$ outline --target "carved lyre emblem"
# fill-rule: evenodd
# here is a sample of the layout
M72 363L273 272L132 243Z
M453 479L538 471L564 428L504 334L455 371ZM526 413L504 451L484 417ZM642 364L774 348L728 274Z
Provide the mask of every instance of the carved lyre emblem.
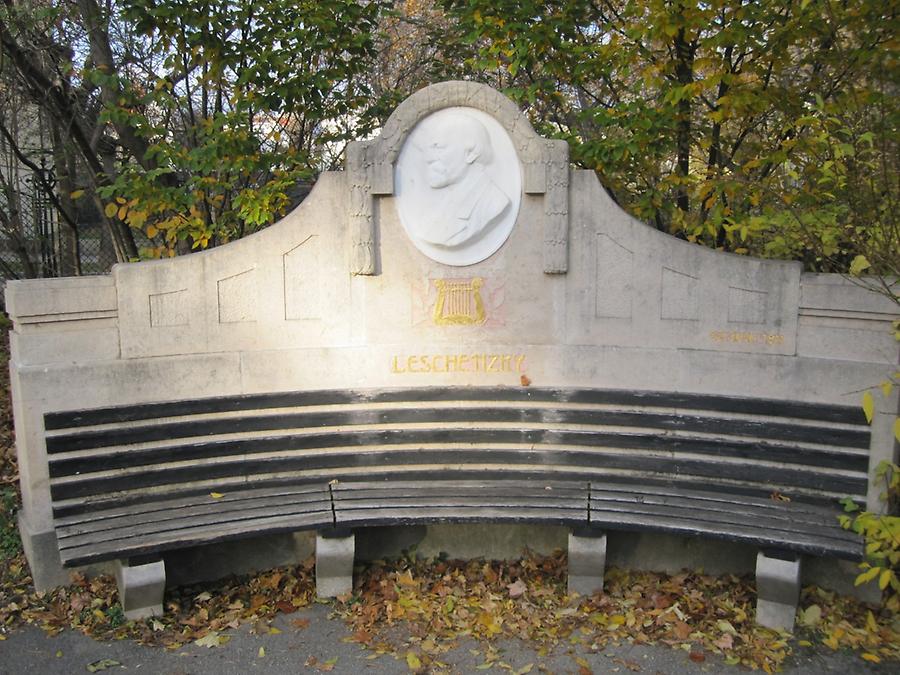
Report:
M484 305L480 290L483 285L483 278L476 277L468 281L464 280L434 280L438 294L433 313L434 322L438 325L468 325L484 323L486 317Z

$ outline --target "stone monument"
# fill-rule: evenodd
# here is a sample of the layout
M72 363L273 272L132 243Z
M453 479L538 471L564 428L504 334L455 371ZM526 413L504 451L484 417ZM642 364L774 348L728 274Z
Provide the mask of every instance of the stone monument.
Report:
M819 404L857 405L860 390L876 385L899 360L891 332L892 303L838 276L802 273L801 264L723 254L678 240L634 220L615 205L592 172L570 169L566 142L540 138L514 103L485 85L451 81L422 89L400 105L375 139L349 144L344 171L324 173L300 207L266 230L218 248L174 259L117 265L110 276L9 282L5 301L13 322L11 372L23 505L19 525L38 589L63 582L50 491L72 479L53 476L48 466L46 415L64 411L279 392L427 387L580 387L752 397ZM897 393L879 402L867 455L870 468L895 454L891 425L897 410ZM664 555L643 559L650 566L678 560L678 543ZM852 495L877 506L875 488ZM477 555L478 542L458 545ZM221 479L226 488L244 479ZM453 535L466 542L465 526Z

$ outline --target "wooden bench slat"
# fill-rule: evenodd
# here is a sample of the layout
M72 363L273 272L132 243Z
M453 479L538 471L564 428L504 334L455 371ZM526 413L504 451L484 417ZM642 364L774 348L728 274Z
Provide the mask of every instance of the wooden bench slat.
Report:
M457 401L553 402L674 408L759 415L777 418L792 418L846 424L866 425L865 417L858 406L852 406L703 394L643 391L563 388L457 387L417 387L413 388L354 390L324 390L237 395L157 403L153 405L135 405L113 406L98 409L48 413L45 417L45 428L49 430L200 414L279 408L378 403Z
M836 518L831 525L825 525L781 518L764 517L742 510L724 511L700 510L687 503L681 505L669 504L664 505L621 501L615 502L591 499L591 521L596 514L622 514L627 513L651 517L664 516L668 519L713 524L717 526L738 526L767 531L791 534L802 534L820 539L824 542L833 540L844 542L857 540L856 535L840 528Z
M333 526L333 518L330 512L326 515L305 513L286 516L243 520L235 523L222 523L214 527L203 525L194 527L188 526L177 529L136 537L124 533L122 538L103 542L99 544L93 543L78 547L60 548L63 565L77 566L109 560L140 556L176 549L205 545L226 541L279 533Z
M863 550L861 540L851 541L846 544L839 542L824 544L820 539L799 533L795 534L731 524L726 529L705 523L697 522L687 523L683 520L668 518L663 515L655 514L651 516L618 512L610 513L597 512L592 514L591 525L616 530L638 530L662 532L692 536L704 536L750 544L765 548L782 548L819 556L830 556L853 560L861 559Z
M524 448L421 448L413 446L408 448L346 452L300 453L271 457L249 456L208 464L189 463L165 468L152 468L138 472L124 472L110 477L94 477L89 474L69 482L51 481L51 492L55 500L85 497L106 492L134 489L200 480L302 470L309 472L320 471L327 482L330 469L345 467L412 466L424 464L488 464L518 467L529 465L651 471L663 474L682 474L715 479L722 478L809 488L845 494L857 494L866 477L847 472L839 473L818 470L814 467L775 467L762 464L743 464L692 457L664 456L648 452L628 455L622 453L604 452L603 448L554 450L528 447Z
M812 443L829 446L864 448L868 447L868 434L866 430L794 424L772 421L704 417L687 414L576 409L566 410L539 408L479 407L475 408L427 408L367 409L323 412L299 412L274 415L205 419L101 430L76 432L48 437L46 443L48 454L176 439L289 429L339 428L366 425L440 424L472 423L491 424L500 422L544 426L550 424L593 426L600 428L613 427L711 433L724 436L751 437L768 441L788 441Z

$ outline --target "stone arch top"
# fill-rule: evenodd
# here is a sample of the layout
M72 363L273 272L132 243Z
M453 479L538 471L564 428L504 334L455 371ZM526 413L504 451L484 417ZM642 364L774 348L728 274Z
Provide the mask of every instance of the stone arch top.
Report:
M378 254L376 250L374 196L389 196L394 194L394 168L405 139L420 120L439 110L459 106L477 109L493 117L508 133L522 164L524 193L544 196L544 272L549 273L565 273L567 268L568 214L568 144L564 141L541 138L534 130L527 118L510 99L487 85L462 81L451 81L431 85L416 92L401 103L389 117L377 138L369 141L353 142L348 145L346 166L350 176L350 225L353 249L353 274L376 275Z

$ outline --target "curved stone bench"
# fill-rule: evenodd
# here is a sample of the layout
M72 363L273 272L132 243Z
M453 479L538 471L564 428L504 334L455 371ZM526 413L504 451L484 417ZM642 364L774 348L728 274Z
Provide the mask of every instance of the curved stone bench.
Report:
M417 523L504 522L549 523L570 528L570 589L588 593L602 588L606 530L662 532L747 543L758 547L759 620L768 625L792 625L799 578L799 554L860 559L862 540L839 527L837 500L846 495L865 502L870 432L861 411L850 407L707 395L586 389L475 387L313 391L246 395L45 414L45 429L54 521L62 563L68 566L119 559L120 588L130 617L160 609L165 568L157 556L170 550L276 532L317 530L317 579L320 595L334 595L351 590L354 528Z

